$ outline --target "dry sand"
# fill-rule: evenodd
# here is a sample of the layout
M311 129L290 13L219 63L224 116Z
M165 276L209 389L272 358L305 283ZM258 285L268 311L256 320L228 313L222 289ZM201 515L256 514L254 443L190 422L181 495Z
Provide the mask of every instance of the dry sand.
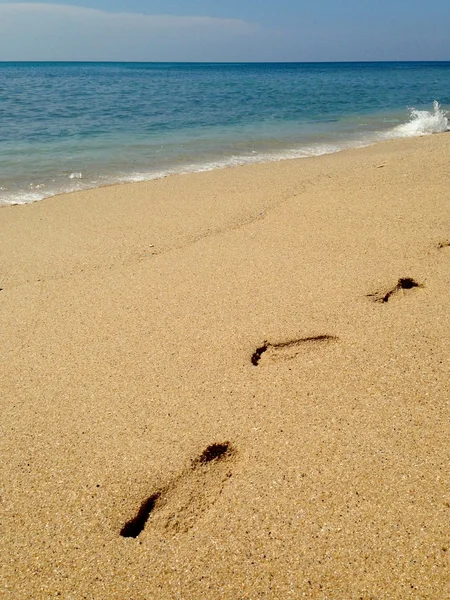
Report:
M0 210L0 306L2 426L2 598L246 600L300 598L358 600L450 598L450 367L450 135L442 134L308 159L244 167L78 193Z

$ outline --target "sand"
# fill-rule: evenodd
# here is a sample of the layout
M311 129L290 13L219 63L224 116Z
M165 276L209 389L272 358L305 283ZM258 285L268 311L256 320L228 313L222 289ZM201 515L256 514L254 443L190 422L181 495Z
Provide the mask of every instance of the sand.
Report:
M350 600L450 598L450 316L450 134L404 139L327 156L170 177L159 181L108 187L0 209L0 305L2 428L2 559L1 598L16 599L262 599L308 598Z

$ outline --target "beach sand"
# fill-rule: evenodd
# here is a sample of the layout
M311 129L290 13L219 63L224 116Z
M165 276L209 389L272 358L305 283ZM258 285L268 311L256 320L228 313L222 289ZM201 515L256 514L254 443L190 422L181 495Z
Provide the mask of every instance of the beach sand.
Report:
M404 139L332 155L171 177L151 182L103 188L0 209L0 306L2 426L2 561L1 598L16 599L200 599L223 600L307 598L349 600L450 599L450 314L450 134Z

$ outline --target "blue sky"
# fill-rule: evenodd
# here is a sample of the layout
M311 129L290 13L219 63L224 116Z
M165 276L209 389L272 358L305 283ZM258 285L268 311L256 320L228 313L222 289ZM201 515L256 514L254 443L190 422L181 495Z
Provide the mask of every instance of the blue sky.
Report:
M444 0L339 0L230 0L226 2L214 0L60 0L56 2L0 2L0 60L115 60L170 61L312 61L361 60L450 60L450 0Z

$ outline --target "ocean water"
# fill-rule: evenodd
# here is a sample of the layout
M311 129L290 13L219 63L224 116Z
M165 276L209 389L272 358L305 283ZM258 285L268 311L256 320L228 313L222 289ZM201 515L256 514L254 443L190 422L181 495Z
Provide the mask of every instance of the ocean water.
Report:
M276 64L94 63L0 63L0 204L33 202L59 193L115 183L156 178L170 174L213 169L241 164L301 157L335 152L348 147L364 146L391 137L406 137L448 130L447 112L450 108L450 62L418 63L298 63Z

